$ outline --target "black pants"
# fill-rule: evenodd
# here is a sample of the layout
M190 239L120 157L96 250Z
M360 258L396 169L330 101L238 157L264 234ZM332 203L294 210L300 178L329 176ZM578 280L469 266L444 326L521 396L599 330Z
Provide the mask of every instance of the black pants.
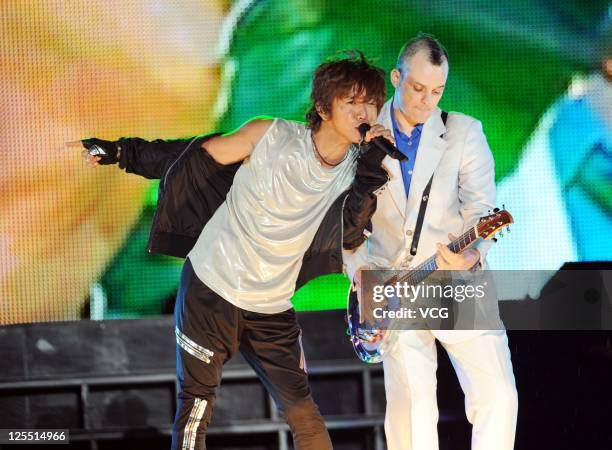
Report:
M212 415L216 390L221 380L223 366L238 349L258 375L291 428L296 449L326 450L333 448L323 420L310 394L301 343L301 332L293 309L277 314L261 314L243 310L226 301L201 282L194 272L189 259L184 263L175 309L175 317L177 345L177 376L179 383L178 405L173 429L172 450L205 449L205 433Z

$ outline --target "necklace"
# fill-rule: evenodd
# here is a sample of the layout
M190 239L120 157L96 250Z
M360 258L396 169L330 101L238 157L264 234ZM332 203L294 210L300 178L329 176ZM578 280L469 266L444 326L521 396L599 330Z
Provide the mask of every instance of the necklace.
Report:
M329 166L334 167L338 166L339 165L346 160L347 157L350 151L350 149L346 151L346 152L343 158L339 161L334 164L327 161L322 155L319 151L313 136L311 132L311 140L313 144L314 149L318 158L324 163Z

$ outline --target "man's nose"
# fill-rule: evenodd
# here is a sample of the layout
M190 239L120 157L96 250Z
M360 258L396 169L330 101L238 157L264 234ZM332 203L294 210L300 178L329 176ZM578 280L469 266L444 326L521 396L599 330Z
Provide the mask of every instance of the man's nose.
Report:
M367 110L366 105L362 104L360 105L358 105L356 111L356 115L357 119L361 120L365 120L367 117Z

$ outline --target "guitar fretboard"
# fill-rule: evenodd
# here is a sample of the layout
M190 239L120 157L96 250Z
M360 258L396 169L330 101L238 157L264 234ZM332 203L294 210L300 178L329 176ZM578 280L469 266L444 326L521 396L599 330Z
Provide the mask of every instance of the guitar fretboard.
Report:
M390 278L384 284L393 284L397 282L404 283L408 283L414 285L419 283L425 279L438 268L435 259L435 254L426 260L413 269L398 277L397 275ZM477 240L476 227L472 227L455 240L448 244L447 246L453 253L459 253L468 247Z

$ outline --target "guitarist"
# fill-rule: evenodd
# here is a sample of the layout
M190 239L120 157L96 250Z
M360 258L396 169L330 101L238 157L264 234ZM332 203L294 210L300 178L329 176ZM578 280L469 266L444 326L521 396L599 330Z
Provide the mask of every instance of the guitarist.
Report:
M359 285L362 270L372 264L381 267L413 267L435 253L438 268L448 270L467 270L481 268L489 243L482 241L458 254L452 252L443 244L471 227L495 205L494 162L480 121L459 113L444 114L437 106L445 88L449 67L448 53L432 35L420 34L405 44L391 73L395 94L383 107L377 121L393 132L398 149L409 158L405 163L386 157L381 166L372 165L367 176L357 176L346 204L344 215L345 227L353 234L344 236L344 260L349 278ZM517 416L517 394L507 338L505 330L431 331L407 331L395 331L397 339L384 356L385 387L387 400L385 430L389 450L438 450L436 382L436 338L449 355L465 395L466 417L473 426L472 450L508 450L513 448ZM421 203L425 203L420 238L417 225ZM368 180L389 178L389 182L382 188ZM367 233L362 233L367 227L372 231L366 244L362 244ZM431 179L429 196L423 195Z

